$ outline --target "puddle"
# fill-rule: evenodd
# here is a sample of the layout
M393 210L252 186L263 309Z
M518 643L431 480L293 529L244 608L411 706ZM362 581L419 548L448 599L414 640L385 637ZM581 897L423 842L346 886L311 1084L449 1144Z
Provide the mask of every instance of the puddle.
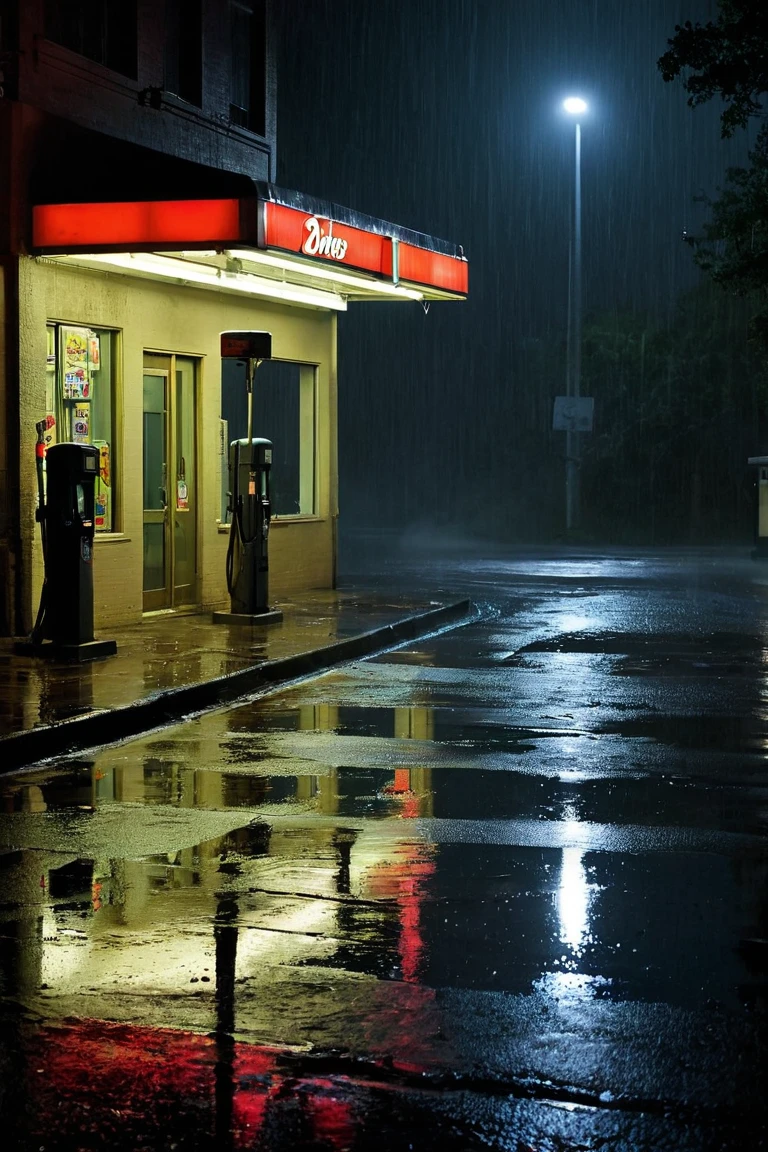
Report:
M219 838L142 858L41 858L39 851L26 851L0 857L3 893L0 968L3 995L60 1014L99 1006L99 1015L142 1008L136 997L148 997L177 1024L213 1028L222 976L222 939L230 939L232 977L248 992L245 1022L276 974L331 971L427 987L527 994L535 989L559 988L568 999L640 1000L693 1006L710 998L729 1005L763 1002L768 985L768 912L760 894L768 881L768 856L742 857L737 871L727 856L693 852L631 853L412 840L405 832L378 839L367 827L270 825L266 822L246 824ZM334 984L323 984L318 1001L335 1002Z

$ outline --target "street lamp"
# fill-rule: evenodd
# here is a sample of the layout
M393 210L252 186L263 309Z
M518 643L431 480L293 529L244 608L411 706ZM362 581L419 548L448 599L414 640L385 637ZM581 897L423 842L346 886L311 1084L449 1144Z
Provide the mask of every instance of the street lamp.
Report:
M587 110L587 103L579 97L572 96L563 101L563 110L575 118L575 182L573 232L573 289L572 332L568 354L573 357L570 367L568 393L577 399L580 395L581 385L582 324L581 277L581 127L579 119ZM580 513L580 441L578 432L568 428L566 435L566 528L569 533L579 527Z

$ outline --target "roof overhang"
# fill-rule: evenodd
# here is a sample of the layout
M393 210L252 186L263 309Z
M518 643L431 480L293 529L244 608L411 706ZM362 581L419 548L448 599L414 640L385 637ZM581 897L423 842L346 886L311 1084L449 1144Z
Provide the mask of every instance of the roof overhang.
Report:
M459 247L343 208L264 185L255 185L256 195L245 198L42 204L33 207L33 253L76 265L319 308L344 310L349 300L462 300L468 293L468 263Z

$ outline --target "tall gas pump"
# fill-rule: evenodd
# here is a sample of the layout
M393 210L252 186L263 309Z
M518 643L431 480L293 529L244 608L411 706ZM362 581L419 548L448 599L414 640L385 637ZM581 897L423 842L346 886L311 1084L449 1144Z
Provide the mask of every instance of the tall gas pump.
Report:
M258 331L244 332L229 331L221 333L221 357L244 363L247 395L247 438L232 441L229 446L229 510L231 522L226 561L226 575L231 604L231 612L215 612L213 618L216 623L269 623L282 621L282 613L268 607L268 542L271 511L269 483L272 458L271 441L253 435L253 392L257 370L262 361L271 358L271 333Z
M75 443L56 444L45 450L46 420L37 425L36 461L38 486L38 503L37 518L41 526L44 566L44 579L38 614L30 639L14 646L17 653L71 661L85 661L114 654L118 650L115 640L94 640L93 583L93 560L95 497L95 486L99 471L99 448L90 445Z

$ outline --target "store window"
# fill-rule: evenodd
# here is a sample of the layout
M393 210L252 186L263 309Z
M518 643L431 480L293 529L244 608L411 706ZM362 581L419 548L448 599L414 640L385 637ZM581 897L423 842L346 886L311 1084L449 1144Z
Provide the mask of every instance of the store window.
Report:
M133 79L137 78L137 0L45 0L45 33L47 38L95 62Z
M165 88L170 92L198 108L202 106L202 0L166 0Z
M266 78L267 36L266 0L230 0L231 71L230 76L230 120L264 137L266 130Z
M316 513L315 475L316 471L316 366L286 361L272 360L262 362L257 371L253 399L253 435L271 440L273 445L272 467L270 475L272 514L277 517L311 516ZM245 384L246 366L240 362L224 360L222 364L222 449L233 440L247 437L247 394ZM222 451L222 521L226 520L226 507L229 482L226 454Z
M117 333L112 330L64 324L49 324L47 328L46 413L49 419L47 446L63 442L91 444L100 449L100 468L96 486L96 506L95 527L98 532L115 531L114 471L115 463L115 382Z

